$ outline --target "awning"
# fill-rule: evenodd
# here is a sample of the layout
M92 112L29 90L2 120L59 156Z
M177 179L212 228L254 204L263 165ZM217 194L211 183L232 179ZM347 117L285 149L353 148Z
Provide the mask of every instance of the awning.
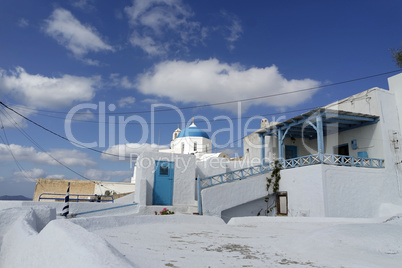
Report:
M318 117L321 117L322 123L323 136L341 132L364 126L377 123L379 120L379 116L346 111L318 108L287 120L257 131L256 132L265 136L270 135L276 135L280 129L287 137L304 138L308 138L313 139L317 138L316 122Z

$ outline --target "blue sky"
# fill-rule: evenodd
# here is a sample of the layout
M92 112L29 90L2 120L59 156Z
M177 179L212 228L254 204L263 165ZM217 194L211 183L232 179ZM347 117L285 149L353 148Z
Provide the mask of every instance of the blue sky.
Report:
M269 98L257 98L251 101L159 112L149 111L204 105L290 92L396 70L388 49L398 47L402 40L401 1L225 1L133 0L119 1L70 0L62 1L1 0L0 8L0 101L32 120L54 132L100 151L123 156L169 145L172 133L179 125L181 129L195 117L196 124L208 132L219 148L233 155L242 152L241 145L237 140L259 126L260 115L265 115L271 121L290 117L301 112L288 112L321 106L376 86L388 89L386 75L347 84ZM32 196L37 177L82 179L77 173L93 180L128 181L132 174L130 163L113 156L98 153L72 144L43 130L10 111L1 107L0 154L0 194ZM58 164L54 158L69 167L74 173Z

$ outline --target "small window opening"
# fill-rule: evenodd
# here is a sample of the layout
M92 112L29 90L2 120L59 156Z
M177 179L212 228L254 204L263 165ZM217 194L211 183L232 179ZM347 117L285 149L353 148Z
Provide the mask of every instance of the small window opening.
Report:
M159 171L160 175L168 175L169 173L169 167L167 166L162 166L161 164L160 169L160 173Z

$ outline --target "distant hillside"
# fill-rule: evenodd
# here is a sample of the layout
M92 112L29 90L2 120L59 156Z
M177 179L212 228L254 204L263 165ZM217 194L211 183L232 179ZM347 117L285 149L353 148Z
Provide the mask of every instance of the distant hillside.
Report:
M21 195L13 196L3 195L5 196L0 196L0 200L12 200L27 201L32 201L32 199Z

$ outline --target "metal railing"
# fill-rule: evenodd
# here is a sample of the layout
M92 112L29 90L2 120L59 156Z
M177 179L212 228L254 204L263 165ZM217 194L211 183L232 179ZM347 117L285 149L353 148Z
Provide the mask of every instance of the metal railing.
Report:
M86 195L74 194L70 194L69 197L69 202L110 202L114 203L114 199L113 196L103 195ZM39 197L39 201L43 200L64 201L65 194L51 193L42 193Z
M384 168L384 160L380 159L348 156L329 154L314 154L280 161L282 169L286 169L319 164L326 164L344 166L348 166L372 168ZM271 162L265 165L259 165L225 173L199 179L200 189L204 189L213 186L237 180L244 179L248 177L271 172L274 166L274 162Z

